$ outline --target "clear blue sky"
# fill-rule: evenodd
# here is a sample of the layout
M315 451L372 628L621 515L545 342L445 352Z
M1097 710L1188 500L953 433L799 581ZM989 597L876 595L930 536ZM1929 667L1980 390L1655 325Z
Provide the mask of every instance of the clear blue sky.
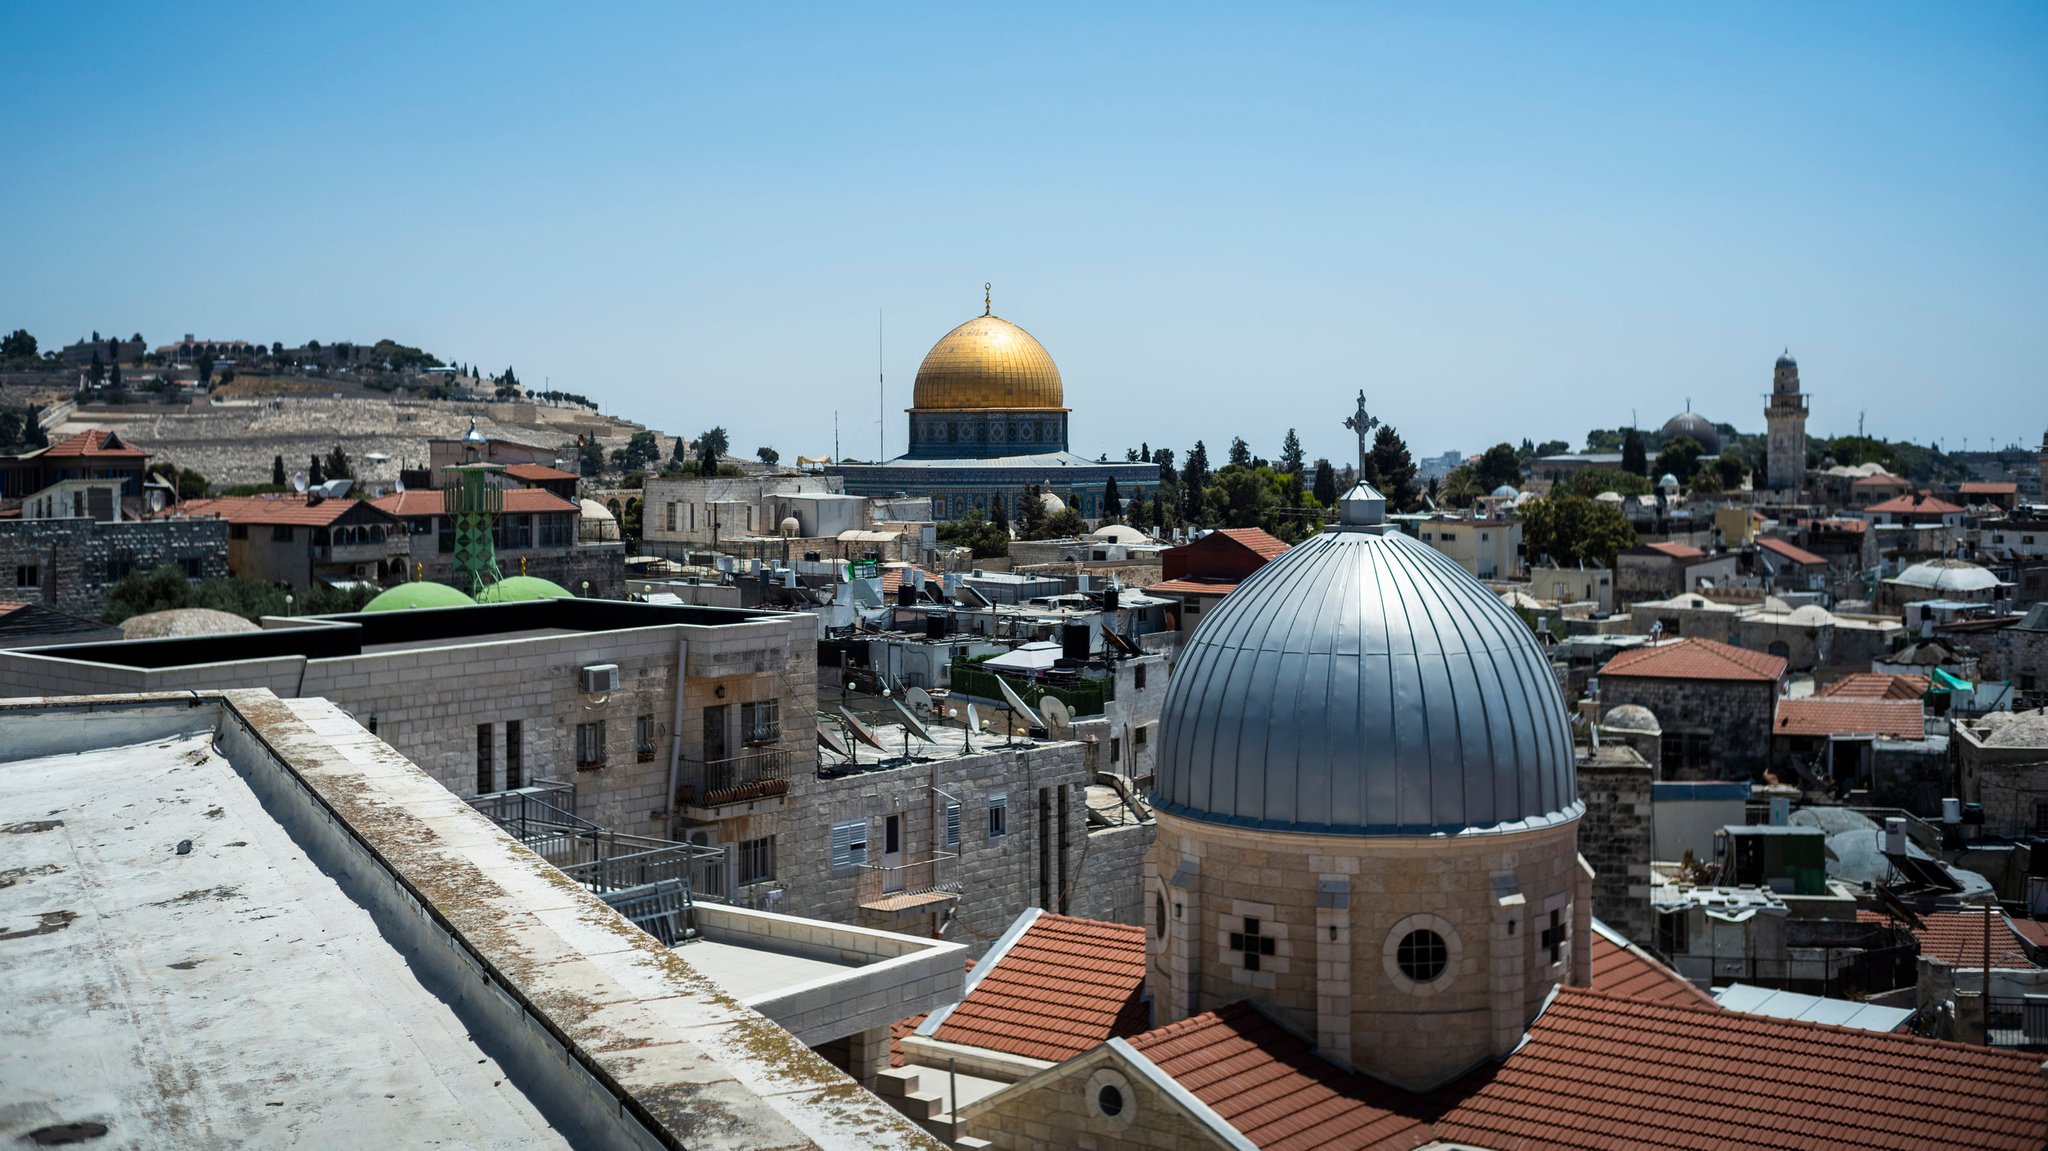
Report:
M1268 456L1295 425L1313 455L1345 452L1341 420L1358 388L1420 455L1526 436L1580 441L1587 427L1659 422L1686 406L1757 431L1773 359L1785 344L1800 358L1818 433L1852 431L1961 444L2038 443L2048 414L2048 5L1960 5L1074 6L102 5L11 3L0 91L10 158L0 169L0 323L57 345L90 331L295 341L390 338L596 396L615 412L684 434L724 423L738 452L829 453L837 408L845 456L875 454L877 309L886 312L888 450L902 449L910 382L924 350L995 288L996 311L1036 333L1062 367L1079 452L1245 437Z

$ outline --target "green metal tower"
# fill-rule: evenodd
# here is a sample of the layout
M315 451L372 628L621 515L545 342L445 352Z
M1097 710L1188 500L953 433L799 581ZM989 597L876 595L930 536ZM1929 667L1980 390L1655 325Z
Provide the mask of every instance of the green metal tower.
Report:
M495 555L492 526L503 507L503 491L491 483L492 474L506 470L502 465L470 463L443 468L452 481L444 487L444 512L454 523L453 567L454 578L474 597L502 579Z

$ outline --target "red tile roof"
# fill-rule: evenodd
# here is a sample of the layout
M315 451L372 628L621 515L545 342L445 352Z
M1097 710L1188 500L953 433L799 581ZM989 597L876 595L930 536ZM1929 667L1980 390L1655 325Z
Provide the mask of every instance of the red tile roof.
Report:
M382 510L403 518L443 515L445 497L440 490L416 490L388 494L370 502ZM553 493L541 489L518 488L503 490L503 512L518 514L552 512L577 512L580 506Z
M1596 926L1592 945L1593 989L1605 993L1654 1003L1719 1010L1719 1004L1709 993L1698 988L1640 948L1629 945Z
M1676 559L1692 559L1703 558L1706 554L1702 549L1679 543L1667 541L1645 544L1646 548Z
M1821 689L1819 695L1824 698L1841 698L1907 700L1918 700L1930 689L1929 677L1918 675L1900 675L1881 673L1853 673Z
M1785 674L1787 659L1699 638L1686 638L1622 652L1611 659L1598 671L1601 677L1622 676L1648 678L1775 682Z
M1852 487L1910 487L1908 481L1899 476L1888 474L1874 474L1857 479L1853 482Z
M1182 578L1170 580L1148 586L1144 590L1148 593L1183 595L1226 595L1240 585L1234 581L1220 581Z
M2018 485L2013 482L1966 482L1959 486L1960 495L2017 495Z
M893 596L906 578L910 578L915 586L921 590L924 584L932 581L932 577L918 569L906 565L884 566L879 573L882 591L888 596Z
M1828 563L1825 558L1783 540L1766 538L1757 540L1759 546L1769 550L1795 563L1814 566L1824 566Z
M578 478L575 474L544 465L529 463L522 463L507 467L504 474L522 480L533 482L573 480Z
M49 445L40 454L44 459L75 457L104 458L146 458L151 454L128 445L115 432L93 429L72 435Z
M1913 930L1922 957L1937 959L1953 966L1981 969L1983 965L1985 924L1983 911L1921 913L1922 926ZM1994 968L2030 968L2035 967L2004 914L2000 912L1990 928Z
M331 523L362 502L345 498L327 498L312 504L306 496L293 494L226 497L187 500L177 505L171 514L189 517L209 517L222 519L232 523L278 525L323 526Z
M1864 510L1870 513L1939 515L1965 512L1963 507L1934 497L1923 491L1912 495L1899 496L1892 499L1869 505Z
M1248 529L1221 529L1218 533L1246 547L1269 562L1288 550L1291 546L1261 529L1252 528Z
M1150 1023L1149 1008L1141 1001L1146 967L1145 928L1141 925L1123 925L1046 913L1038 916L1005 950L979 963L967 993L931 1034L936 1039L1056 1062L1095 1048L1108 1039L1141 1033Z
M1867 532L1869 524L1864 520L1837 518L1833 519L1811 519L1798 521L1799 526L1826 531L1837 531L1858 534Z
M1959 1148L2040 1151L2048 1124L2048 1092L2035 1055L1813 1023L1649 1003L1584 990L1564 989L1530 1029L1527 1042L1503 1064L1470 1076L1434 1129L1448 1140L1537 1151L1567 1148L1771 1149L1834 1148Z
M1780 699L1773 729L1774 734L1787 736L1820 737L1838 734L1873 734L1887 738L1918 740L1925 736L1922 704L1919 700L1871 699L1847 697Z
M1434 1103L1359 1074L1345 1071L1318 1056L1308 1044L1246 1003L1235 1003L1129 1039L1133 1047L1263 1151L1404 1151L1436 1139L1427 1120Z

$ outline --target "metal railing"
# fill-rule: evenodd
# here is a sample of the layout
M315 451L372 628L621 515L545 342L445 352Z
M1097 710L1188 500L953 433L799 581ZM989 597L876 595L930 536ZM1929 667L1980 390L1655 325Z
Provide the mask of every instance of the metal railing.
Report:
M546 782L535 787L472 797L472 805L570 878L601 895L664 882L686 882L696 898L724 902L729 896L731 869L727 848L704 846L613 831L582 818L549 802L549 798L573 797L573 788Z
M860 865L856 888L857 903L863 906L873 906L884 901L914 901L919 897L958 896L961 886L949 863L959 857L955 853L935 852L923 859L898 865Z
M787 755L778 747L757 750L725 758L702 762L702 776L706 792L718 791L748 783L784 779Z
M1989 999L1986 1021L1986 1037L1988 1045L1997 1047L2034 1048L2048 1047L2048 995L2029 994L2018 997L1993 996Z
M607 904L665 945L672 946L696 938L698 933L694 922L694 899L690 885L684 880L665 880L601 895Z

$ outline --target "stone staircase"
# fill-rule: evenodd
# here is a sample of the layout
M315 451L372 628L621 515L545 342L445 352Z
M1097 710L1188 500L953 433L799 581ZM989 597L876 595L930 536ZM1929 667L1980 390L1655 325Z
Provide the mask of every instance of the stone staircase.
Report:
M991 1146L989 1141L961 1133L958 1119L943 1110L947 1103L943 1094L922 1089L921 1076L943 1074L928 1068L907 1067L882 1069L876 1076L875 1093L926 1130L958 1151L980 1151Z

